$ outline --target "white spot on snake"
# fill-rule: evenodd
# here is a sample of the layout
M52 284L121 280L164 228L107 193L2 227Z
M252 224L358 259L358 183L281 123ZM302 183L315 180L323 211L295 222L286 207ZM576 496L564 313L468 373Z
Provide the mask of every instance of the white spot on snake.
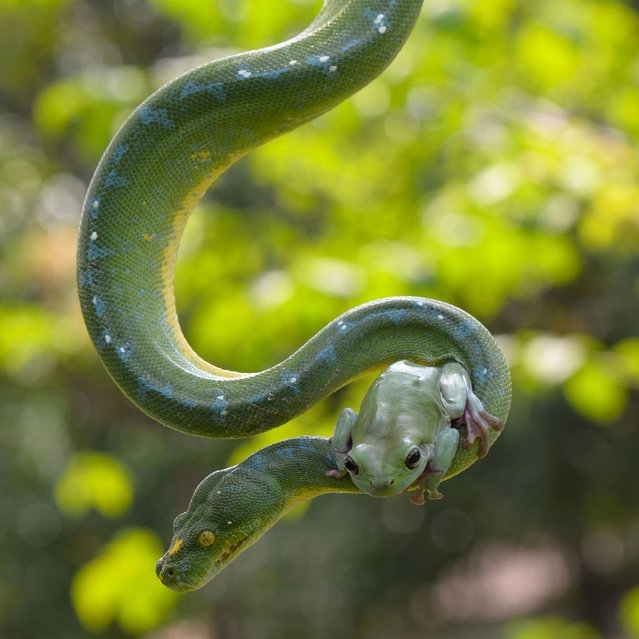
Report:
M440 314L436 317L440 320L443 320L444 318L444 316Z
M105 334L104 339L107 344L111 343L112 339L110 335L109 334Z
M217 395L215 396L215 400L211 406L213 413L218 415L222 418L225 418L228 414L228 408L229 404L227 400L223 391L217 389Z
M294 66L298 64L298 60L297 60L294 59L289 62L289 66Z
M122 362L128 361L134 351L134 346L130 343L127 342L120 346L116 349L116 353Z
M251 77L252 73L249 71L245 69L240 69L242 70L239 70L237 75L244 78L248 78Z
M383 34L388 30L388 25L385 21L385 14L379 12L373 20L373 26L377 29L378 33Z
M319 57L319 61L322 63L325 63L329 61L330 57L326 55L324 55Z
M92 207L94 210L99 208L99 199L98 201L97 199L92 202Z
M282 374L282 382L286 385L293 388L294 391L297 392L296 386L299 381L299 374L292 372L286 372Z
M329 69L329 71L334 72L337 70L337 66L336 65L332 65Z
M91 234L90 239L95 241L98 237L98 235L96 231L95 231Z
M485 383L493 377L493 375L487 368L483 367L479 368L474 370L472 376L474 380L480 383Z

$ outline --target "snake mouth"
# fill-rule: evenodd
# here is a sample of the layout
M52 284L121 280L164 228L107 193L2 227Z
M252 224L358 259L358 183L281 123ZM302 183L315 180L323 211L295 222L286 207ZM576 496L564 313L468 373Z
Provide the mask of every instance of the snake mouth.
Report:
M214 564L216 573L230 563L245 545L251 535L250 531L249 533L225 547L221 554L216 558Z

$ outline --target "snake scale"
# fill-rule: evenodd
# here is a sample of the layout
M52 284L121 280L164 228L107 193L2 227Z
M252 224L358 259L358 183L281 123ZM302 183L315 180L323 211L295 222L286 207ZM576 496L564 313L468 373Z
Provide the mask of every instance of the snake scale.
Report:
M413 28L423 0L326 0L317 18L301 34L281 44L212 61L168 83L137 107L110 143L95 172L83 206L78 247L78 289L85 322L97 352L117 385L140 409L160 423L192 435L222 438L246 437L281 425L355 378L404 358L426 366L456 360L468 371L474 389L487 411L504 420L510 407L510 376L502 355L488 331L470 315L446 303L423 298L400 297L377 300L350 310L330 323L284 361L258 373L237 373L221 369L200 358L187 343L178 324L173 285L174 267L180 239L191 210L212 183L228 166L252 149L321 115L373 80L393 60ZM172 545L156 567L162 583L176 590L190 590L203 585L262 534L298 501L329 492L360 492L347 475L339 477L328 439L302 436L262 449L235 467L214 472L198 486L187 512L176 517ZM458 448L446 477L459 473L478 458L478 445ZM490 432L491 443L499 433Z

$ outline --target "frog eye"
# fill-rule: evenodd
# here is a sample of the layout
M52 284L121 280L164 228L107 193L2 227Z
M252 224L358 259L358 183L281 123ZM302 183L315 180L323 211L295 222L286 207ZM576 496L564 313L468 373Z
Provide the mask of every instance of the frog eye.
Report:
M408 454L405 461L406 466L410 469L414 469L418 466L421 459L421 452L419 448L415 447Z
M349 472L354 474L357 475L359 471L358 465L356 463L350 456L346 456L345 460L344 461L344 466Z

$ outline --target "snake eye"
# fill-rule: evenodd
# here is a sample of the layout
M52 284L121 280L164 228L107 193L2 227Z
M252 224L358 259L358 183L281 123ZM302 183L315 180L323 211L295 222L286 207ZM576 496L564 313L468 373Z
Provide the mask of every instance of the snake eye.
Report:
M216 535L212 531L208 530L203 530L205 531L200 532L198 536L198 540L201 546L206 547L212 546L215 541Z
M414 469L418 466L421 459L421 452L419 448L415 447L409 453L406 458L405 463L408 469Z
M358 465L356 463L350 456L346 456L345 460L344 461L344 466L349 472L354 474L357 475L359 471Z

